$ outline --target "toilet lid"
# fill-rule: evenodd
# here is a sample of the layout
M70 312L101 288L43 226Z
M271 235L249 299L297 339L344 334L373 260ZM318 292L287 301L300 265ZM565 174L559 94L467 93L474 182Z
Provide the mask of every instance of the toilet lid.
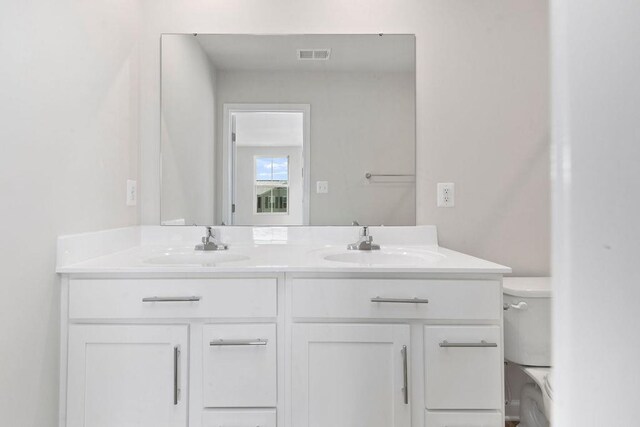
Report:
M503 280L503 290L504 294L518 297L541 298L551 298L551 277L505 277Z

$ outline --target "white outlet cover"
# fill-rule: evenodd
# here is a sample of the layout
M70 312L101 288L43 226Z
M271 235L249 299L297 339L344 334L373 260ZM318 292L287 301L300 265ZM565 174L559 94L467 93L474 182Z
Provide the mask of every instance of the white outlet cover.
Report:
M135 180L127 180L127 184L126 203L127 206L136 206L137 204L137 181Z
M329 186L328 181L317 181L316 190L317 193L320 194L328 193L329 191Z
M454 183L437 183L437 207L442 207L449 208L455 206L455 187Z

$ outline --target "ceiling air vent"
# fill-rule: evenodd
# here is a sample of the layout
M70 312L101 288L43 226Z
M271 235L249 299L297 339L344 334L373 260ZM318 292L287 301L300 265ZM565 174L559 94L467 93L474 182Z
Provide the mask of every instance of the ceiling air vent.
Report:
M331 49L297 49L298 60L328 60L330 56Z

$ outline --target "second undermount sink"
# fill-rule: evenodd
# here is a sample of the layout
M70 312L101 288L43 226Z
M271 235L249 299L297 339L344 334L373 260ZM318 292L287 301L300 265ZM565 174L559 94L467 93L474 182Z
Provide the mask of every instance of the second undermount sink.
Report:
M159 256L155 256L144 260L145 263L150 264L169 266L205 266L212 267L224 264L250 260L248 256L220 251L203 251L197 252L193 252L165 253Z
M356 250L333 253L323 256L325 260L330 261L353 264L373 266L388 266L419 265L427 263L432 263L444 258L444 255L426 251L388 250L359 251Z

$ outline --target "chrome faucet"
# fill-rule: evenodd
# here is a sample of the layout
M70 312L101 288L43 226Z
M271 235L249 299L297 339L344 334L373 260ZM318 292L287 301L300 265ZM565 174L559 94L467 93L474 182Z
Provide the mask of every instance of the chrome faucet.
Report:
M378 250L380 249L380 245L373 243L373 237L369 233L368 226L363 226L359 234L359 238L357 242L349 244L347 247L348 250L364 250L362 251Z
M205 251L228 250L228 245L216 241L215 234L213 228L207 225L206 230L206 235L202 239L202 244L195 245L195 250Z

